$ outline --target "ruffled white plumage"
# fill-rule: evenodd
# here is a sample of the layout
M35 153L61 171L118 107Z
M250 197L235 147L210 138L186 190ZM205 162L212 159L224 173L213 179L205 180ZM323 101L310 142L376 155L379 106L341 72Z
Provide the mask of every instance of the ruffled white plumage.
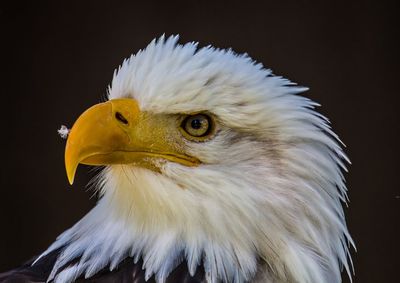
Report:
M162 174L126 165L108 167L103 173L98 186L101 197L96 207L78 223L59 237L42 256L58 248L64 248L49 278L59 282L70 282L82 274L88 278L106 266L113 268L127 256L143 260L147 278L153 275L162 283L175 266L184 259L192 275L203 261L209 282L244 282L256 276L260 281L289 282L294 279L300 283L322 282L341 282L340 269L342 264L350 273L348 243L353 243L346 227L341 201L346 201L346 188L342 172L348 161L326 119L313 110L316 103L295 94L307 90L275 75L245 55L238 56L231 51L220 50L209 47L198 49L195 43L177 45L177 36L150 42L147 48L126 60L115 74L109 92L109 98L134 97L139 103L141 110L153 113L188 113L207 110L217 116L221 125L219 135L209 142L188 144L188 153L204 161L202 166L191 168L172 163L159 162ZM79 262L67 269L59 269L77 257ZM265 261L264 270L259 270L258 261Z

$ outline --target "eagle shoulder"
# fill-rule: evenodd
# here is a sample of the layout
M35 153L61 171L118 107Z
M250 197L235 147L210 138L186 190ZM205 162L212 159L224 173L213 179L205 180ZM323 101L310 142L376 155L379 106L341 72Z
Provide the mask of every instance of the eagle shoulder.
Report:
M45 283L50 274L60 252L60 250L56 250L41 258L38 262L33 265L34 259L30 260L19 267L3 273L0 273L0 283ZM145 270L142 269L143 261L139 260L136 264L132 258L127 258L118 265L118 267L111 271L107 268L100 271L92 277L87 279L80 277L74 282L79 283L112 283L116 282L125 283L156 283L154 276L146 281L145 278ZM187 268L187 263L182 261L171 273L168 277L165 283L205 283L205 274L203 268L198 267L195 275L191 276ZM63 268L69 267L69 263L68 265Z

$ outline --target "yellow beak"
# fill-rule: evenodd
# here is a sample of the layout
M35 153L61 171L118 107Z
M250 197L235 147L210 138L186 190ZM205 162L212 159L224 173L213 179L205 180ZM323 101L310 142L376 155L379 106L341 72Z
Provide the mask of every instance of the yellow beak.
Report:
M155 157L177 162L189 166L197 165L199 160L185 155L172 145L166 142L165 131L161 129L156 129L145 122L150 119L140 112L137 101L133 99L117 99L95 105L84 112L73 125L66 143L65 158L66 174L71 185L73 183L75 174L79 163L90 165L104 165L137 163L146 167L144 163L148 163L148 160Z

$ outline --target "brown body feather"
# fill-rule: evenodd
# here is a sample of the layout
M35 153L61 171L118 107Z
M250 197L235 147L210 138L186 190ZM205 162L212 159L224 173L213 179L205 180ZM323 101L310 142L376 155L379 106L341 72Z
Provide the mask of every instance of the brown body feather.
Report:
M111 271L107 268L99 272L94 276L88 279L81 277L74 282L79 283L112 283L116 282L123 283L155 283L154 276L147 281L145 279L145 272L142 268L143 261L140 261L135 264L132 258L127 258L119 264L117 268ZM20 267L14 269L4 273L0 273L0 283L45 283L50 273L60 251L58 250L53 252L41 259L35 265L31 265L34 259L27 262ZM200 266L197 270L196 274L192 277L188 271L186 262L183 262L173 270L166 280L166 283L200 283L205 282L204 270Z

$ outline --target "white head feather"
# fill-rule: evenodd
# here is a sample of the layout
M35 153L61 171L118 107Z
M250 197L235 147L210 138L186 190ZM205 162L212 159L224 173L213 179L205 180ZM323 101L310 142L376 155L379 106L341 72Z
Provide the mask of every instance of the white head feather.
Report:
M348 161L326 119L313 110L316 103L296 94L307 90L273 74L267 69L251 60L247 55L238 55L229 50L221 50L208 47L198 49L196 43L177 44L178 37L163 38L151 42L147 48L125 60L114 76L109 92L109 99L131 97L137 99L141 110L156 113L187 113L206 110L219 117L219 134L213 139L203 143L188 143L188 153L202 161L202 166L188 167L170 162L160 163L161 174L148 170L127 165L109 166L100 177L101 197L97 206L72 228L63 233L43 255L60 247L64 247L49 279L58 282L69 282L83 274L88 278L107 265L112 269L127 256L143 259L147 277L153 275L162 283L174 267L183 260L187 261L190 272L194 273L199 264L203 263L209 282L244 282L250 280L264 282L341 282L341 265L349 272L349 260L348 242L352 243L345 222L341 201L346 202L346 189L342 173ZM80 258L76 264L59 272L59 268L75 258Z

